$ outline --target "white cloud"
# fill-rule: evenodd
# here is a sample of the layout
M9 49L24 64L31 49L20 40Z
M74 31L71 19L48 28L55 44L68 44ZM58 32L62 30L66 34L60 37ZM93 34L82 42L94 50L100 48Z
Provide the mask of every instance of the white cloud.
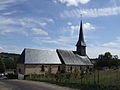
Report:
M120 59L120 50L118 49L109 48L105 47L93 46L95 47L88 47L87 49L87 53L90 58L97 58L99 54L104 54L106 52L110 52L114 55L118 55Z
M5 35L6 33L15 32L13 30L5 29L7 30L0 31L1 36L2 35Z
M26 0L0 0L0 10L9 9L8 7L12 6L13 5L18 3L19 5L20 2L24 2Z
M104 47L109 47L116 48L120 48L120 37L117 37L116 40L109 42L107 42L101 45Z
M0 49L1 51L5 49L4 48L0 46Z
M80 27L79 23L78 25L75 25L70 22L68 22L66 27L60 29L63 29L61 31L63 32L61 33L65 35L66 33L68 35L69 33L70 37L73 36L75 37L76 35L76 33L78 37L78 34L77 33L79 33ZM95 26L90 23L86 22L87 23L83 23L83 28L84 32L95 30ZM77 39L77 37L75 38Z
M94 30L95 28L93 25L87 22L88 23L84 23L83 26L83 30L87 31L88 30ZM70 29L73 30L79 30L80 29L80 25L72 25L71 23Z
M109 43L105 43L101 46L106 46L104 47L108 46L106 47L113 46L117 46L118 44L114 42L107 42Z
M39 28L32 28L33 33L35 34L44 35L48 35L48 32L46 32L43 30Z
M17 12L15 11L11 11L13 12L6 12L1 14L4 15L5 15L5 16L14 14L15 13Z
M47 23L49 19L48 17L48 20L42 20L42 18L38 19L38 18L29 17L21 18L7 18L3 16L0 16L0 21L3 21L1 22L0 23L0 25L19 25L25 27L33 27L37 25L43 26L47 25ZM49 23L50 22L51 22L53 21L50 21L54 19L50 19ZM47 19L47 18L46 17L46 19Z
M51 44L49 43L54 44L58 44L60 43L55 40L50 39L48 40L40 40L44 43L46 43Z
M53 39L50 37L33 37L32 41L38 43L39 42L44 43L46 43L51 44L49 43L54 44L59 44L59 42L57 40Z
M23 48L14 45L4 45L3 43L2 45L0 44L0 47L2 47L0 48L1 50L0 52L7 52L7 53L17 53L20 54L22 52ZM2 49L1 48L2 48Z
M38 18L40 19L31 17L19 18L9 18L11 17L7 18L9 17L0 16L0 21L3 21L1 22L0 23L0 34L5 34L11 32L18 32L23 34L27 36L29 35L27 34L31 34L29 32L31 31L27 31L35 27L40 27L38 28L43 27L45 28L45 27L48 23L52 23L53 21L53 19L47 18L46 19L40 18ZM17 28L18 27L20 28Z
M85 30L95 30L95 28L92 24L88 23L87 23L83 24L84 31Z
M72 30L79 30L80 26L78 25L71 25L70 28Z
M0 24L1 29L0 27L0 35L5 35L5 34L13 32L17 32L19 30L15 30L17 29L15 28L5 26L1 26Z
M69 22L66 24L71 25L72 25L72 22Z
M40 24L39 22L40 26L46 26L48 24L45 22L40 22Z
M33 37L33 40L32 41L37 43L40 42L43 44L46 43L47 44L51 44L57 46L57 48L62 47L69 47L73 46L71 45L76 39L76 38L69 36L59 36L58 38L44 37Z
M0 0L0 4L6 4L16 2L16 0Z
M91 0L54 0L55 2L59 2L64 4L64 3L68 6L78 6L81 2L81 4L85 4L89 2Z
M34 20L30 18L10 18L2 17L1 15L0 20L1 21L3 22L0 22L0 24L1 26L6 25L15 25L28 26L28 25L31 26L30 23L32 23L33 25L34 21Z
M45 19L49 22L53 22L55 21L51 18L47 18Z
M62 44L64 43L69 44L73 42L75 38L70 36L61 36L56 40Z
M70 17L76 18L80 18L80 14L82 13L84 18L85 17L96 17L103 16L116 15L120 14L120 6L115 6L117 7L102 8L100 8L96 9L98 8L88 9L77 9L79 8L75 9L74 9L70 11L66 11L62 12L60 16L64 18L72 18Z
M92 43L91 47L89 43L89 46L87 48L88 57L89 56L93 58L99 57L97 56L100 54L104 54L106 52L111 52L113 56L114 55L118 55L120 59L120 37L117 37L114 41L103 43L105 44L96 43L98 44L94 45Z
M49 22L53 23L54 21L54 19L50 18L42 18L42 20L48 22L49 24Z

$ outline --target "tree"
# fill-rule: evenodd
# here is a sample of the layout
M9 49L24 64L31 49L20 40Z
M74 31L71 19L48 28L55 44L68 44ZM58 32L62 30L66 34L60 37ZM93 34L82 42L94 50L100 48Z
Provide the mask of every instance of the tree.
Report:
M103 56L105 55L101 54L98 56L99 61L100 60L103 60Z
M118 55L113 55L113 59L118 60Z
M16 69L17 63L18 60L20 55L19 54L5 53L0 53L0 60L1 58L5 66L6 71L8 69Z
M110 52L106 52L103 57L104 60L111 60L112 58L112 56Z
M0 59L0 73L4 73L5 71L5 64L4 64L2 59Z
M106 54L100 54L98 57L98 61L96 62L96 66L99 67L107 67L111 68L112 66L117 67L120 65L120 60L119 60L117 55L114 55L114 56L109 52L104 53ZM113 56L113 57L112 58L112 56Z

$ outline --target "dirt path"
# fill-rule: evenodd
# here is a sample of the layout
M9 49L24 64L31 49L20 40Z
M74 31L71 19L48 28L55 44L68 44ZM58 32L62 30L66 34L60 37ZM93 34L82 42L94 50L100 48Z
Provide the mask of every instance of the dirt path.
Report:
M7 85L2 82L0 82L0 89L3 90L7 90L7 87L9 86L5 86Z
M63 87L62 87L55 85L47 83L41 82L30 81L20 80L1 80L0 83L0 90L74 90L69 88Z

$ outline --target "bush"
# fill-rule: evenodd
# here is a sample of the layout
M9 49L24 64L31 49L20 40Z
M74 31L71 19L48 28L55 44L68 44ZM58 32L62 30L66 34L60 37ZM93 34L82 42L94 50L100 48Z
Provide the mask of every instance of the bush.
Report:
M16 74L8 74L6 77L9 79L17 79L18 77L18 75Z

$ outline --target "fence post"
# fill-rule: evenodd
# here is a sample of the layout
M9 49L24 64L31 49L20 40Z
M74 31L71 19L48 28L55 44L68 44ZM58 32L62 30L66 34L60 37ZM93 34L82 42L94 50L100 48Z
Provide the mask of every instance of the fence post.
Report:
M100 78L99 75L100 77L99 73L99 69L97 69L98 73L97 78L98 78L97 80L98 90L99 88L99 82Z

